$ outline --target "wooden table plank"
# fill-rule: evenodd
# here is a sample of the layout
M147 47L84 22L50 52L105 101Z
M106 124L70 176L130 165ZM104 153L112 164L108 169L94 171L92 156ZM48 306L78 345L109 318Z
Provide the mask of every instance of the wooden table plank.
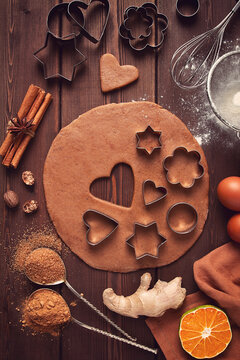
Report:
M24 276L14 273L10 268L13 248L18 244L18 238L28 226L44 224L48 219L43 196L42 173L45 156L50 145L58 130L59 119L58 114L59 109L58 102L58 89L56 83L47 84L42 77L42 72L33 57L33 52L45 42L45 17L49 9L56 2L44 0L40 3L25 1L7 1L1 2L0 18L2 39L1 48L1 117L2 121L1 126L1 141L3 140L6 127L7 119L11 118L17 111L29 85L33 82L54 94L54 100L37 132L36 137L31 141L17 171L7 170L1 166L1 194L9 188L15 190L20 196L20 206L31 197L38 200L40 207L37 214L27 217L20 208L15 210L5 208L1 200L1 259L1 278L2 290L0 296L0 338L0 358L5 360L22 359L59 359L60 338L53 339L45 336L33 336L21 331L20 314L16 309L21 307L23 301L36 288L26 280ZM25 187L21 179L22 170L31 170L35 175L37 181L32 193Z

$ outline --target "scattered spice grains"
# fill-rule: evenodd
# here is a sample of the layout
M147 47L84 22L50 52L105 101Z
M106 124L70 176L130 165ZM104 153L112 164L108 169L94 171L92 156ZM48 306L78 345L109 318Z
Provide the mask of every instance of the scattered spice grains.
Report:
M67 304L61 295L52 290L48 289L39 289L33 293L25 302L23 306L22 323L22 327L30 327L33 331L43 333L48 333L54 336L60 335L59 334L61 327L69 322L71 318L70 310Z
M25 273L30 280L39 284L51 284L65 279L65 267L61 258L56 252L51 249L42 247L34 250L29 255L26 259L25 264Z
M35 228L30 229L23 234L19 239L18 244L15 249L15 253L13 257L12 269L15 271L24 272L25 270L25 263L26 259L31 252L36 249L40 247L47 247L52 249L59 253L61 252L62 248L62 244L61 240L57 235L54 230L51 226L43 226L45 227L35 229Z

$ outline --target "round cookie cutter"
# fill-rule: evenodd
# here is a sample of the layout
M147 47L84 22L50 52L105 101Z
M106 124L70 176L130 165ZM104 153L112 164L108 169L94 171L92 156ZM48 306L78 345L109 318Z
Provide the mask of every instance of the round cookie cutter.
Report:
M199 0L177 0L176 3L176 11L178 15L184 18L191 18L195 16L199 11L200 7L200 3Z
M177 234L182 234L182 235L191 233L196 227L198 222L198 214L196 210L193 206L188 203L184 202L179 202L177 203L172 205L168 210L166 218L167 223L170 229ZM184 215L184 210L186 215L185 217Z

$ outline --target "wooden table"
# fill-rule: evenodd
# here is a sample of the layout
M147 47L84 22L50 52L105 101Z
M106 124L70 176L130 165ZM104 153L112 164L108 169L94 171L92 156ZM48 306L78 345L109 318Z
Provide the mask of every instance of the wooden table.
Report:
M195 245L179 260L168 266L150 271L155 282L158 278L168 281L176 276L183 276L183 285L189 294L197 290L192 271L193 263L213 249L229 240L226 230L226 224L231 214L221 206L216 197L216 186L221 179L227 176L240 174L240 152L239 141L234 132L222 125L212 113L208 104L204 88L193 91L180 90L172 81L169 71L169 66L172 55L178 46L192 37L214 26L230 11L234 4L235 0L201 0L201 10L193 22L187 23L177 17L175 11L175 0L162 0L158 8L169 17L169 27L166 40L161 50L155 54L150 51L136 54L118 37L118 29L124 9L131 4L142 5L140 0L110 0L111 6L110 17L106 32L99 47L84 40L80 48L89 58L80 68L72 84L59 80L44 81L42 69L31 54L44 44L46 16L51 7L57 4L56 0L35 1L31 0L2 0L0 6L0 36L1 40L0 63L1 94L0 100L1 133L0 140L4 139L7 122L16 112L30 83L37 84L53 94L53 101L35 137L31 142L17 170L0 169L1 197L8 188L15 190L19 195L21 203L32 197L40 203L39 211L35 215L26 216L20 209L12 210L5 207L4 202L0 201L0 281L1 285L0 298L0 360L77 360L158 359L164 359L163 354L154 355L79 328L73 324L65 328L60 337L53 338L49 336L33 336L26 331L21 330L20 315L16 308L21 306L23 300L37 288L20 275L11 270L10 265L14 248L17 244L19 235L28 227L32 225L40 226L49 222L44 199L42 176L45 157L53 140L61 128L67 125L80 114L96 106L113 102L121 102L144 99L155 102L170 110L182 119L193 133L202 143L209 164L210 182L210 202L208 219L202 235ZM135 291L142 271L127 274L109 273L91 268L69 251L63 251L63 255L68 271L70 282L92 302L131 334L135 334L140 342L153 347L157 346L143 318L136 320L119 316L106 310L102 302L102 290L107 287L112 287L117 291L126 295ZM138 67L140 74L139 82L104 96L100 90L99 77L99 57L106 52L113 53L119 59L121 64L132 64ZM82 303L78 303L72 310L77 318L99 328L110 330L104 321ZM240 44L239 18L236 17L227 30L223 50L228 52ZM21 181L22 170L31 170L35 174L36 184L31 194ZM58 289L69 304L73 300L74 296L63 286ZM99 19L92 19L95 29L99 28Z

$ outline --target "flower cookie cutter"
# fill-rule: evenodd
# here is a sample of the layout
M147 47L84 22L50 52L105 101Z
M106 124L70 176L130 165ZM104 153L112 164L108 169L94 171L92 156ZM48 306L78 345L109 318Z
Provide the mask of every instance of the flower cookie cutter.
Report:
M135 222L134 225L134 230L133 234L129 237L128 237L126 241L127 245L134 249L136 258L136 260L142 259L144 257L148 256L153 258L156 259L159 257L159 251L160 247L166 243L167 239L162 236L158 231L157 223L155 221L146 225ZM134 245L133 243L133 239L137 237L137 228L144 231L147 230L148 232L150 228L151 229L153 230L158 239L158 245L155 245L152 253L149 251L142 251L141 253L141 244L139 245L136 241ZM155 254L154 252L155 249Z
M144 181L142 187L142 191L144 203L147 206L153 205L153 204L157 203L166 197L168 193L166 188L162 186L158 186L158 188L155 184L153 180L148 179ZM147 200L147 187L151 187L154 191L159 193L156 198L151 198L151 200Z
M157 6L153 3L148 2L139 7L133 6L128 7L124 12L124 19L119 28L119 33L120 37L128 41L129 44L132 49L138 51L142 51L149 47L153 49L158 49L163 43L165 38L165 34L168 27L168 18L163 14L158 12ZM132 32L132 28L128 28L128 20L134 13L138 13L143 23L147 23L146 34L142 34L137 37L133 36ZM150 45L149 41L153 33L153 27L155 23L157 28L160 32L160 38L158 42ZM134 26L134 20L133 23Z
M168 210L166 218L167 223L170 229L177 234L181 234L182 235L191 233L196 227L198 222L198 215L197 211L194 206L186 202L179 202L177 203L172 205Z
M100 212L96 210L91 209L87 209L89 210L85 211L82 217L84 223L87 229L86 234L86 240L89 245L94 246L95 246L99 244L108 238L117 228L119 224L118 221L107 215ZM93 226L91 224L95 223L95 231L97 235L93 236L91 234ZM107 222L110 227L109 231L104 230L104 225L103 221L105 221L105 228ZM103 234L101 237L101 230Z
M166 157L163 161L163 168L165 169L166 173L166 178L169 183L173 185L177 185L179 184L184 188L192 188L195 183L195 181L201 179L204 175L205 171L203 166L201 164L201 157L200 153L196 150L194 150L188 151L185 147L181 146L176 148L175 148L172 154L172 155ZM198 170L198 174L195 172L192 176L192 182L188 184L184 184L183 181L182 181L175 177L175 180L171 179L170 179L169 175L170 167L170 161L174 159L175 156L176 158L180 152L184 156L188 156L192 158L196 158L194 160L197 164ZM184 167L182 170L178 172L181 173L184 171Z

